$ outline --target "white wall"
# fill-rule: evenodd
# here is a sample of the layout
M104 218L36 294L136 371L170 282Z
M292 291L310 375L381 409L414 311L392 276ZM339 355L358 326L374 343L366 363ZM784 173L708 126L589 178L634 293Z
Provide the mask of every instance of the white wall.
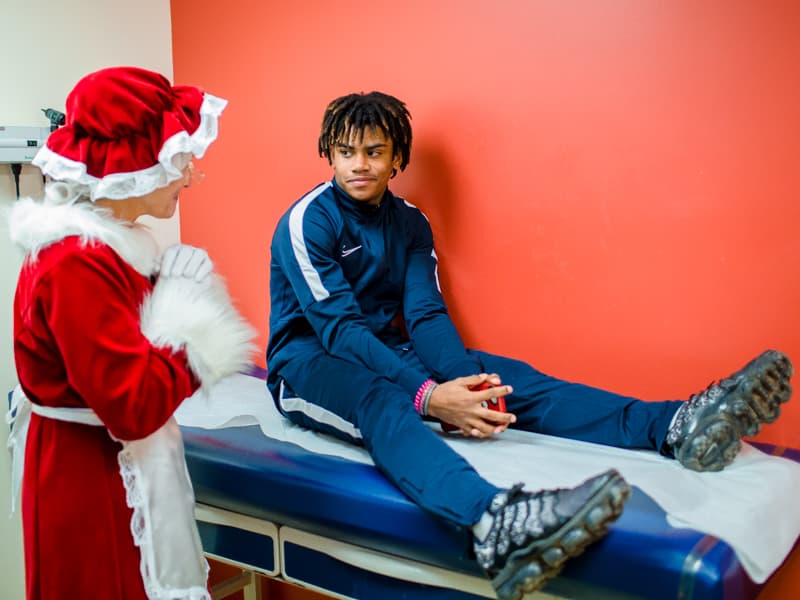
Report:
M80 76L102 67L125 64L148 68L172 77L171 25L169 0L25 0L2 0L2 34L0 38L0 55L4 59L0 79L0 125L45 126L49 124L40 109L50 107L63 111L66 96ZM0 448L0 600L17 600L24 597L24 580L20 523L18 513L12 521L6 517L10 500L10 470L8 453ZM12 299L22 255L9 243L4 220L0 228L0 407L5 407L6 392L16 384L12 347ZM13 180L9 165L0 165L0 210L7 208L16 199ZM28 165L23 168L20 187L23 195L39 196L42 192L41 175ZM155 226L156 234L162 245L176 241L179 235L177 217ZM6 436L4 432L0 437L0 445L4 448Z

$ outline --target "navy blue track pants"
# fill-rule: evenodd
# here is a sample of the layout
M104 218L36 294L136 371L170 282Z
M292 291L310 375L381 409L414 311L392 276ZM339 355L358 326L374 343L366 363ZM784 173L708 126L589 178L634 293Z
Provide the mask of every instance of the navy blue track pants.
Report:
M327 355L321 350L292 359L276 373L269 373L268 384L279 410L296 424L327 433L356 444L363 444L378 468L408 496L423 508L456 524L470 526L478 521L498 489L483 478L424 423L414 409L413 400L404 389L365 367ZM679 401L646 402L584 385L563 381L542 373L524 362L478 351L471 350L483 366L484 373L498 373L504 383L513 386L514 393L506 398L507 409L518 417L514 428L624 448L660 449ZM407 361L426 372L413 350L398 348L397 353Z

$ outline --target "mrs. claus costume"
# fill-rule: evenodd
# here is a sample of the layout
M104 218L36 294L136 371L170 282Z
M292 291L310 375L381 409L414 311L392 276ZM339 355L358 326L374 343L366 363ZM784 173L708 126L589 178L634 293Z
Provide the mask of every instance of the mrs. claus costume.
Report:
M93 202L100 198L116 200L140 197L184 177L190 156L201 157L217 135L217 119L227 103L195 87L171 85L163 76L142 69L119 67L94 72L80 81L67 99L67 124L53 132L33 162L51 179L42 202L28 198L17 201L8 216L11 239L28 252L19 277L14 306L14 351L20 387L15 393L16 416L9 444L16 450L14 473L18 478L24 449L21 504L28 598L207 599L207 569L193 517L194 498L185 465L180 431L172 415L180 403L199 388L247 365L254 330L237 314L219 277L159 276L160 256L148 229L137 223L119 220Z

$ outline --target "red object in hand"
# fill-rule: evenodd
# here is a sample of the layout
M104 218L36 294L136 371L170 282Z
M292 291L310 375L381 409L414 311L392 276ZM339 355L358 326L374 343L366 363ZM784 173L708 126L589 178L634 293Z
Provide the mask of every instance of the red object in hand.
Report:
M504 395L499 397L496 397L482 403L485 408L503 413L507 412ZM471 387L470 389L477 391L494 387L486 381L480 385Z
M496 397L482 403L483 407L492 410L505 413L507 410L504 396ZM487 380L481 384L469 388L470 390L477 391L484 390L493 387ZM443 430L447 432L451 432L457 430L457 426L442 421L441 425Z

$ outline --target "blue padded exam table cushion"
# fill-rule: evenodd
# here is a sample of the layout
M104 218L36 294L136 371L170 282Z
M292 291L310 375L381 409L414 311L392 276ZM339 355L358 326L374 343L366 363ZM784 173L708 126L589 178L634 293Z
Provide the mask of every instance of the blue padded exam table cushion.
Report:
M483 577L470 552L469 532L439 520L413 504L373 466L306 450L294 444L269 438L256 425L211 430L182 426L188 467L198 503L378 551L478 577ZM612 525L607 536L567 563L560 576L549 583L543 591L575 597L630 597L663 598L742 599L755 598L760 587L747 577L731 547L714 537L693 530L674 528L667 524L665 513L646 495L635 487L621 518ZM788 451L784 456L798 460L800 452Z

